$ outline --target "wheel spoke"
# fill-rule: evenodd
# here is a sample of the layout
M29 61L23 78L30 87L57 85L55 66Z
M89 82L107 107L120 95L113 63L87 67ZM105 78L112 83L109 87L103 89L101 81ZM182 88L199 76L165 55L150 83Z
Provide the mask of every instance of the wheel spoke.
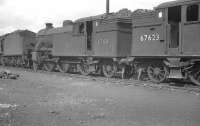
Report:
M163 77L164 79L164 75L160 74L159 73L158 77L160 81Z
M158 74L164 77L166 73L167 72L162 71L164 72L161 72Z
M158 75L162 78L166 77L165 76L165 73L161 74Z
M156 80L159 81L160 81L159 75L156 75Z

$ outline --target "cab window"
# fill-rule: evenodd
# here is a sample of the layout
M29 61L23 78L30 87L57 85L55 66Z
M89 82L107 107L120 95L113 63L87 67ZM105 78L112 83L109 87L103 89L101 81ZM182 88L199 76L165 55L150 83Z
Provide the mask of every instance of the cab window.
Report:
M188 23L190 21L198 21L199 15L199 6L197 5L189 5L187 8L187 19Z
M1 52L4 52L4 47L3 47L5 39L2 39L0 42L0 46Z
M158 12L158 17L159 19L163 18L163 12L161 11Z
M76 23L74 26L74 34L78 35L83 34L84 34L84 26L85 28L84 23Z
M79 33L82 34L84 33L84 23L80 23L79 26Z

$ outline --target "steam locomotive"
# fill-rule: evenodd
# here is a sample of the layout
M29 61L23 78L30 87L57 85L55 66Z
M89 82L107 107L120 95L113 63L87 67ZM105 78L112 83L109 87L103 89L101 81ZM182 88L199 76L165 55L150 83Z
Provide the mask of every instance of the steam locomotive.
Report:
M27 30L18 30L11 33L0 36L0 56L1 54L0 61L1 65L7 66L30 67L32 66L32 56L31 54L34 49L36 42L36 38L35 40L36 35L34 32Z
M84 75L95 73L102 74L107 77L111 77L117 74L121 75L123 77L128 76L137 75L138 79L142 79L143 75L147 75L150 80L159 84L169 78L176 78L188 79L200 86L200 20L200 0L177 0L177 1L167 2L159 5L152 10L142 10L140 9L133 12L126 9L123 9L115 13L109 13L108 8L106 14L105 14L79 19L73 22L69 20L64 21L62 27L54 28L51 23L46 23L46 28L41 30L36 34L29 31L25 38L32 38L28 41L22 37L14 37L16 33L11 33L0 37L1 43L1 64L6 65L24 65L32 67L35 70L40 69L44 69L48 71L58 70L61 72L79 72ZM19 50L12 47L20 47L20 53L18 53ZM11 50L12 54L8 54L7 50ZM25 42L28 46L24 46L23 41ZM18 63L17 64L18 59L23 59ZM6 43L11 43L10 45L6 45Z

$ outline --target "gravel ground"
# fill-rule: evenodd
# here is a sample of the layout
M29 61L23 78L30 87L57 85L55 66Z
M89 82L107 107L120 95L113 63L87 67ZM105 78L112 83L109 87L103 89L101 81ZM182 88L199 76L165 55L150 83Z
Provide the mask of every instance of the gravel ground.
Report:
M0 126L200 126L200 103L199 88L193 87L187 87L167 86L164 84L153 86L154 84L147 82L132 81L128 80L123 81L118 79L110 79L110 80L100 77L96 78L92 77L88 77L66 74L45 73L43 72L37 73L30 71L25 71L22 69L9 68L12 72L20 74L20 78L16 80L0 80ZM174 81L171 85L177 85Z

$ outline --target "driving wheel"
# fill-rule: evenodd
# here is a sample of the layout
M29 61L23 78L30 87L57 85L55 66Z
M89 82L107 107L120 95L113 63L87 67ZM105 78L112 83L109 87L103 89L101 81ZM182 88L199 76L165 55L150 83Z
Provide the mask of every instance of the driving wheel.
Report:
M153 65L149 66L148 65L147 72L148 76L151 81L156 83L160 83L166 80L166 79L169 74L167 67L163 65L157 65L159 66Z

